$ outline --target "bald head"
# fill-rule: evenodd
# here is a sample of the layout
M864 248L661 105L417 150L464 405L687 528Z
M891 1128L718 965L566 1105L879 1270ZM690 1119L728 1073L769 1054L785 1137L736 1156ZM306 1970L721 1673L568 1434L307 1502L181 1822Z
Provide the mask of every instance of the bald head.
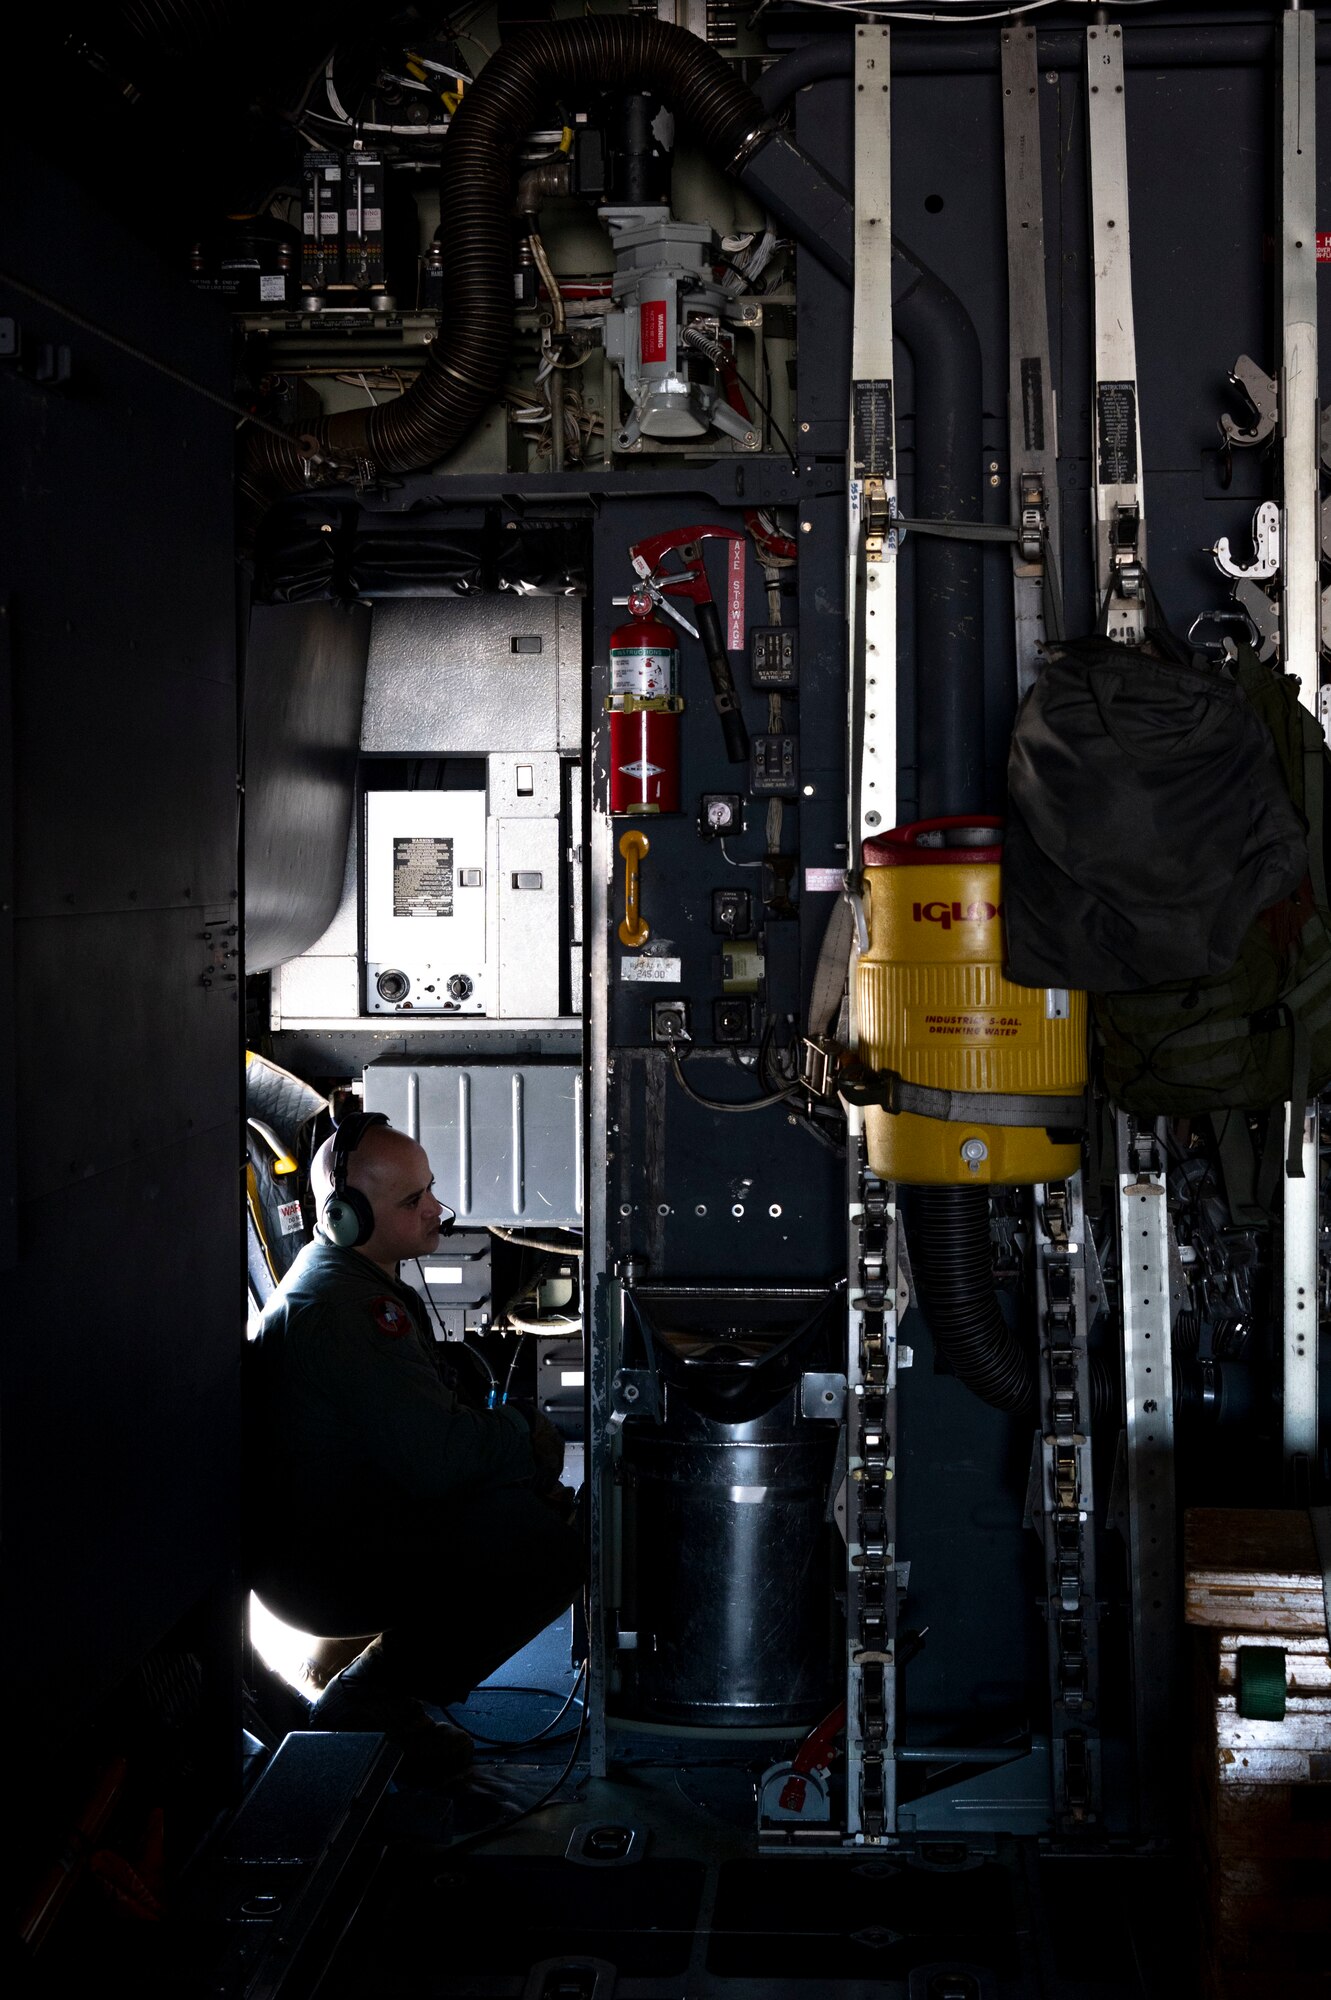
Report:
M381 1123L367 1127L347 1161L346 1184L362 1193L374 1211L374 1234L358 1247L360 1253L391 1271L404 1259L423 1255L437 1248L443 1209L432 1193L433 1181L427 1156L420 1144L409 1136ZM320 1148L311 1165L311 1187L319 1212L332 1192L334 1135Z
M417 1141L387 1125L377 1124L367 1128L347 1160L346 1183L366 1194L370 1201L397 1169L406 1169L409 1162L423 1167L422 1181L429 1181L428 1159ZM333 1155L336 1137L334 1133L321 1147L312 1161L310 1173L312 1190L320 1207L333 1188Z

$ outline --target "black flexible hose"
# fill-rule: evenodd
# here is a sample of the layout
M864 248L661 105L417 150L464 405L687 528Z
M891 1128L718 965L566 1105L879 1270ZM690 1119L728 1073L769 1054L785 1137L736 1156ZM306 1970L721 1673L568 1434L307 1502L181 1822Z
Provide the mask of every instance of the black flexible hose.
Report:
M1036 1414L1038 1383L1036 1358L1007 1324L999 1305L991 1252L988 1191L982 1187L915 1188L912 1201L915 1226L910 1238L911 1266L919 1288L920 1303L936 1347L960 1382L992 1407L1009 1412ZM1095 1353L1090 1358L1092 1413L1103 1418L1119 1407L1117 1384L1107 1358Z
M988 1193L983 1187L919 1187L913 1196L917 1223L910 1242L912 1269L919 1287L921 1305L937 1349L960 1382L992 1407L1011 1412L1033 1410L1036 1400L1036 1360L1006 1323L998 1303L991 1252Z
M450 281L444 324L420 376L402 397L371 410L347 411L319 421L314 434L336 457L367 461L378 471L402 471L437 461L462 440L502 391L513 331L511 219L515 155L523 139L554 96L610 87L654 93L665 101L715 162L731 170L765 126L762 107L720 56L688 31L637 16L605 16L532 27L503 45L462 100L443 150L441 208L450 246ZM296 437L287 446L266 433L251 437L241 485L249 497L260 501L311 484L310 469Z

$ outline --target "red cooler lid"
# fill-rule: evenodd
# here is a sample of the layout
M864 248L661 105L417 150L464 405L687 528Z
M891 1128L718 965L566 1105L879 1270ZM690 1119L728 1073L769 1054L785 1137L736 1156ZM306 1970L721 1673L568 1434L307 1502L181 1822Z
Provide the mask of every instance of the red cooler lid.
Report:
M1001 862L1003 819L993 816L971 815L928 819L901 826L864 842L863 865L875 867L961 863Z

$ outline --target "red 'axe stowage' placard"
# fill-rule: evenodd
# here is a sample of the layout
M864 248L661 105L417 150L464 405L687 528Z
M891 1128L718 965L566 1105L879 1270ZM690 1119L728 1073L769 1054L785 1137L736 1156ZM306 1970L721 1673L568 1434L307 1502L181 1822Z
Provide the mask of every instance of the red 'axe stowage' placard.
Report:
M729 542L729 567L727 589L727 649L733 652L743 652L745 644L745 543L740 537Z

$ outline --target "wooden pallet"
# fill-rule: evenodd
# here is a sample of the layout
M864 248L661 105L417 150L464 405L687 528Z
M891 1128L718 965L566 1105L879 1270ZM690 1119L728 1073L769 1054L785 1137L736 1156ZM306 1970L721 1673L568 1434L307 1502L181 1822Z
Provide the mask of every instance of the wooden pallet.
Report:
M1206 1509L1189 1512L1185 1527L1185 1612L1194 1632L1193 1858L1199 1926L1199 1985L1207 2000L1331 2000L1331 1648L1326 1631L1322 1579L1308 1517L1305 1513ZM1252 1646L1281 1649L1285 1656L1285 1718L1259 1721L1238 1713L1239 1653Z
M1328 1637L1323 1580L1309 1517L1303 1510L1191 1509L1184 1518L1185 1618L1190 1625L1215 1628L1231 1633L1257 1633L1274 1644L1284 1636Z

